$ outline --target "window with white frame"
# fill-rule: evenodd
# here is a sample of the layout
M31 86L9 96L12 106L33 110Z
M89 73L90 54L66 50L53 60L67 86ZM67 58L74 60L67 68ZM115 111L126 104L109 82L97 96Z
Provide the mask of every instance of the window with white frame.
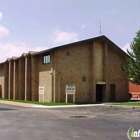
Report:
M50 55L44 55L43 58L43 64L49 64L50 62Z

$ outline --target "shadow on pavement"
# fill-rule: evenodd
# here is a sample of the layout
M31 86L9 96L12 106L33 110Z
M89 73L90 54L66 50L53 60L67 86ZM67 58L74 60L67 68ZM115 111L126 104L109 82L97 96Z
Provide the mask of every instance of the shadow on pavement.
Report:
M0 111L7 111L14 110L18 110L16 109L4 108L0 108Z

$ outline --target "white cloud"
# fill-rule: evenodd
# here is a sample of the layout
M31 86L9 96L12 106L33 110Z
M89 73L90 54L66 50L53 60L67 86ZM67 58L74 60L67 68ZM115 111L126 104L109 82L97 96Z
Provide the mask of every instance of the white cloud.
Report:
M7 28L0 24L0 37L8 36L9 34L9 30ZM0 12L0 22L2 18L2 12Z
M53 38L53 42L57 44L57 45L60 44L58 45L63 44L64 44L72 42L78 41L78 34L74 32L70 32L62 31L58 29L57 29L54 34Z
M18 43L0 43L0 50L1 48L0 55L0 63L6 61L8 57L9 58L13 58L11 57L16 56L18 57L22 55L22 53L28 53L30 51L39 51L47 49L47 47L34 47L34 48L26 44L21 42L16 42Z
M84 23L81 27L81 28L85 28L86 26Z
M47 49L47 47L34 47L34 48L30 46L25 43L21 42L17 42L11 43L12 42L4 43L0 42L0 63L6 61L8 57L9 58L13 58L11 57L16 56L18 57L22 55L24 53L28 53L30 51L39 51ZM8 36L9 34L9 30L7 28L0 24L0 37ZM2 12L0 12L0 21L2 18Z
M8 36L9 34L9 30L3 26L1 24L0 27L0 37Z
M127 44L121 48L123 51L127 53L127 50L131 51L130 44Z
M2 12L0 12L0 21L2 18Z

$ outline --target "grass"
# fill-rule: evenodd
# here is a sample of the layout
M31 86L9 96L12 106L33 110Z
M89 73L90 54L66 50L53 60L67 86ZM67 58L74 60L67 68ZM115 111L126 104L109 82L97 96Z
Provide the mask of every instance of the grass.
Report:
M49 106L53 106L66 105L79 105L92 104L99 104L102 102L94 102L90 103L84 102L76 103L72 103L58 102L54 103L44 102L30 101L18 100L17 100L2 98L0 98L0 100L10 101L15 102L26 103L33 104L44 105Z
M67 105L73 105L76 103L64 103L60 102L54 103L43 102L31 101L17 100L10 99L0 98L0 100L10 101L15 102L24 103L35 104L48 106L52 106ZM107 105L114 105L129 106L140 106L140 101L131 101L127 102L118 102L110 103ZM83 104L87 104L85 103L81 103L78 105ZM98 104L96 103L90 103L93 104Z
M111 103L111 105L116 105L129 106L140 106L140 101L132 101L128 102L119 102Z
M16 100L10 99L0 98L0 100L10 101L15 102L23 103L36 104L40 105L53 106L66 105L74 105L74 103L59 103L61 102L55 103L42 102L32 101L28 101L20 100Z

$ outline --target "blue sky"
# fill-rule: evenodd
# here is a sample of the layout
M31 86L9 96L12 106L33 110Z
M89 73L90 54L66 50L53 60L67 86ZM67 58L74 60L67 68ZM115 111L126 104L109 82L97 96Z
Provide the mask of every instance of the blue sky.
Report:
M0 62L5 61L9 57L16 56L20 56L23 52L27 52L30 50L43 50L54 46L90 38L100 35L99 21L101 21L101 28L102 34L106 36L110 39L116 44L124 50L129 47L129 45L132 41L140 27L140 0L77 0L0 0L0 46L1 50L0 55Z

